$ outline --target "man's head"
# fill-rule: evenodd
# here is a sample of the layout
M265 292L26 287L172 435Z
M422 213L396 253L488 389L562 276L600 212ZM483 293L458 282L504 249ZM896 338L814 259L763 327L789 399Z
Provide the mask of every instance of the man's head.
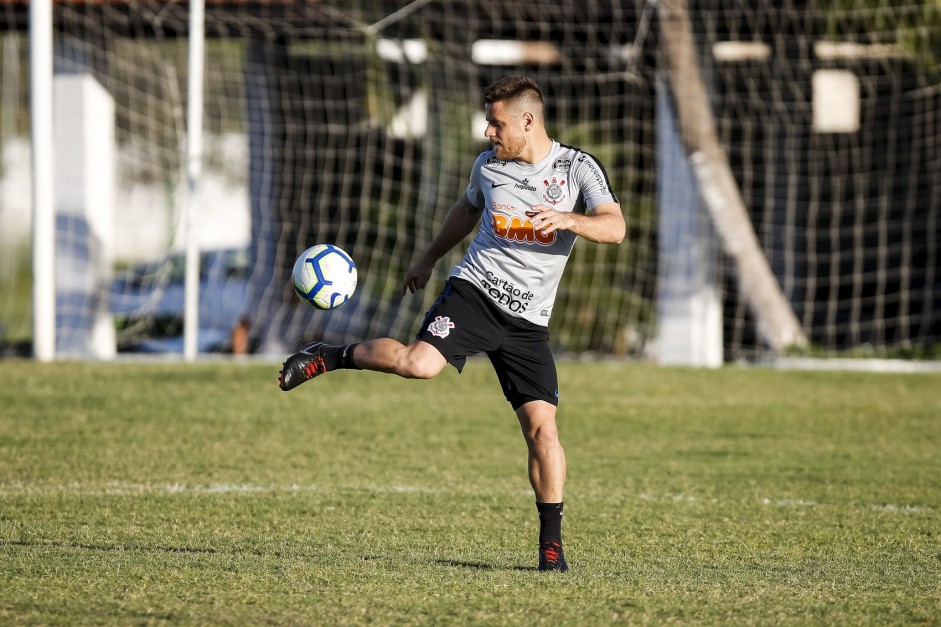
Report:
M486 88L484 92L484 98L485 104L491 104L495 102L504 102L514 109L526 109L542 116L544 107L544 101L540 87L532 78L520 75L514 75L499 79Z
M548 139L544 125L544 100L538 84L529 77L516 75L503 78L488 86L484 92L485 110L488 125L484 135L494 144L497 157L504 160L520 159L531 162L543 157L543 154L531 154L543 150Z

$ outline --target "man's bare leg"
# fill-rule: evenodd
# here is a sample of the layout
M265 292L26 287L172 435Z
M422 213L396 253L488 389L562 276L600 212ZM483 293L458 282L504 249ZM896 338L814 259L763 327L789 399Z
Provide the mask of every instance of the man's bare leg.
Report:
M552 570L564 572L568 570L562 547L561 528L564 486L566 474L566 460L564 451L559 440L556 422L556 406L544 401L530 401L521 406L516 412L528 447L528 465L530 482L534 491L540 519L539 554L539 570Z
M288 358L279 373L279 387L285 392L327 372L338 369L363 369L394 374L404 378L429 379L440 373L448 362L438 350L426 342L417 340L407 346L391 338L382 338L362 343L336 346L319 342L311 344Z

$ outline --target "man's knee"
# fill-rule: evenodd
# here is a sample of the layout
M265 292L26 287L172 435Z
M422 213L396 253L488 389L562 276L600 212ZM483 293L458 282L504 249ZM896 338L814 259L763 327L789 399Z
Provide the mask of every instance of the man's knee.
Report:
M529 443L542 445L558 443L559 438L556 420L556 409L554 405L541 401L532 401L521 406L517 411L524 436Z
M533 444L542 446L551 445L556 445L559 441L559 434L554 420L540 423L532 426L529 432L526 436Z
M448 363L440 352L432 346L424 342L418 341L410 345L406 348L400 368L403 376L416 379L429 379L438 375Z

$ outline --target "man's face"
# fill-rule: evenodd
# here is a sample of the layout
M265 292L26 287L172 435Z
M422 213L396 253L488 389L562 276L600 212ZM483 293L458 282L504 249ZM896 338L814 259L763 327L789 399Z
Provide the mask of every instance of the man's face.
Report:
M519 156L526 146L526 137L523 125L523 117L512 113L504 102L499 101L492 103L486 103L485 110L487 125L485 132L485 137L492 142L495 148L497 158L503 160L512 160Z

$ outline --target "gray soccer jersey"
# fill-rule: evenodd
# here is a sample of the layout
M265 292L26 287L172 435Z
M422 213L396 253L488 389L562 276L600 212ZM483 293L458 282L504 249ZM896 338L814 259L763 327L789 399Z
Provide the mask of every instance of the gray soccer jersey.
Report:
M604 202L617 202L604 169L594 157L577 149L553 141L548 157L537 163L531 164L497 159L493 150L482 153L476 160L466 192L467 199L483 212L480 226L463 260L453 269L451 276L468 280L478 287L505 311L539 325L547 326L563 270L577 237L572 231L560 230L546 235L536 230L527 214L536 205L545 205L558 211L583 213Z

